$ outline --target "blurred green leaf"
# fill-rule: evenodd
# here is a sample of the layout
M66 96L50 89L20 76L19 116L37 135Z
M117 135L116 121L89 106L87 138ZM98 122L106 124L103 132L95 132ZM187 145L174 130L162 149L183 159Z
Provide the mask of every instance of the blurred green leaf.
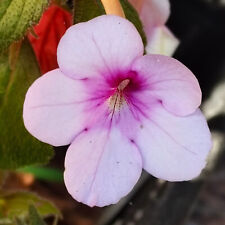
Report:
M1 107L2 100L4 96L5 90L6 92L7 85L9 81L10 67L9 68L8 55L6 54L4 54L0 56L0 105Z
M1 0L0 3L0 51L4 50L6 48L14 41L21 39L24 35L28 28L38 22L41 16L44 9L46 8L48 4L48 0Z
M105 12L100 0L74 0L74 20L73 18L74 24L76 24L81 22L85 22L98 16L105 14Z
M0 216L0 225L13 225L13 221L7 218L1 218Z
M43 164L48 162L53 155L53 148L46 144L42 143L30 135L26 130L24 126L22 117L23 105L24 100L27 89L40 74L33 51L28 42L29 41L24 41L21 47L19 54L12 57L12 53L10 59L5 58L4 64L2 60L0 67L6 69L0 70L0 77L2 78L7 77L0 84L2 88L2 99L0 103L0 138L1 136L0 145L0 169L15 169L26 166L36 164Z
M38 213L36 208L32 205L30 205L29 208L29 223L30 221L29 225L46 225L46 224L40 216L39 213Z
M135 25L135 26L142 38L143 44L146 45L147 41L145 33L143 29L143 26L141 21L137 12L133 7L128 1L129 0L120 0L120 2L124 11L126 18Z
M14 220L17 218L21 220L23 220L29 216L29 209L30 205L32 205L36 208L39 215L44 218L50 216L54 216L59 218L63 218L60 212L52 203L47 200L45 200L36 195L36 194L28 192L17 192L13 193L9 193L1 194L0 197L1 204L0 209L0 222L2 218L7 218L10 220Z
M63 182L63 172L61 170L54 168L43 167L37 166L32 166L23 168L17 170L18 172L27 173L33 174L37 179L49 181L54 182Z
M15 221L15 225L27 225L27 222L24 220L17 218L13 221Z

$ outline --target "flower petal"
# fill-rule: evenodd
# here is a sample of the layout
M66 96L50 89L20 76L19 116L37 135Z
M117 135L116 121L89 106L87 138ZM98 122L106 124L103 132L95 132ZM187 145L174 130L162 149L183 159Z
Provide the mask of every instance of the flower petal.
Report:
M143 54L143 44L141 38L133 24L123 18L111 15L105 15L93 19L84 23L77 24L68 29L66 33L62 38L59 44L57 53L58 61L61 70L67 75L76 78L85 78L103 75L105 76L123 71L128 71L133 60Z
M143 161L143 168L156 177L170 181L178 181L189 180L198 176L205 165L205 161L208 153L211 148L211 136L206 121L199 108L195 113L185 117L177 117L167 112L162 106L158 104L149 113L149 119L146 119L143 123L138 134L136 141L142 153Z
M170 13L170 5L169 0L145 0L143 5L143 9L141 13L141 17L147 17L150 22L150 20L154 20L154 24L161 25L165 24L169 17ZM150 14L152 17L151 19L149 16Z
M174 51L175 51L179 44L179 40L174 36L166 26L158 26L154 28L153 28L151 33L147 35L147 40L148 38L146 49L147 54L160 54L169 56L173 55Z
M129 0L131 4L135 7L138 12L143 23L144 29L146 33L150 33L154 26L160 26L165 24L170 14L170 5L168 0Z
M83 129L82 125L83 115L81 111L81 105L77 102L82 100L84 93L81 83L83 81L75 81L62 74L59 69L56 69L47 73L35 81L29 89L26 95L23 114L25 127L34 136L40 140L55 146L66 145L72 142L75 135Z
M145 76L148 81L149 85L149 94L157 97L162 103L165 108L169 111L176 115L184 116L194 112L198 108L201 103L201 91L197 79L189 69L181 63L175 59L166 56L158 55L148 55L141 57L134 62L132 69L137 72L141 76Z
M119 131L120 130L112 129L109 134L107 130L99 129L91 129L77 137L68 150L66 155L64 179L67 188L70 194L78 201L86 204L90 206L104 206L115 203L117 202L131 190L137 181L142 171L142 162L140 154L134 144Z

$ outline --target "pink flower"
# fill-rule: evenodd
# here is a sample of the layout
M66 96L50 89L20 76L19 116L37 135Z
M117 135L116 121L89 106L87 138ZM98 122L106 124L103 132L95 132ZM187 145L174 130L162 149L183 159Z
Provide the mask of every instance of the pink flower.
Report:
M177 39L165 25L165 24L169 17L170 13L170 7L169 0L129 0L130 2L138 12L142 21L145 33L146 33L147 41L146 52L149 54L161 54L171 56L176 49L179 43L178 39Z
M155 177L171 181L179 181L188 180L198 176L205 164L206 157L211 147L211 139L209 130L204 117L198 108L201 102L201 91L197 80L190 70L173 58L159 55L149 55L143 56L143 46L142 41L136 29L128 20L115 16L101 16L87 22L78 24L68 29L60 41L57 52L59 68L49 72L35 81L27 93L24 105L24 122L28 131L38 139L51 145L58 146L71 144L66 154L64 179L68 191L76 200L91 206L103 206L115 203L132 189L139 178L143 168Z

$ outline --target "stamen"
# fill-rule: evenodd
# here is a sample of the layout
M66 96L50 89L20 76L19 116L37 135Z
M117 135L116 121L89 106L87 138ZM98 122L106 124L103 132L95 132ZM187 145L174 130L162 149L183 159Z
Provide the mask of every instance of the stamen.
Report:
M124 94L123 92L126 87L127 87L130 82L130 79L126 79L122 81L121 81L118 86L115 93L109 98L109 106L113 112L113 115L115 110L119 110L125 101Z
M123 91L127 86L130 82L130 80L128 79L123 80L120 84L119 84L117 89L120 91Z

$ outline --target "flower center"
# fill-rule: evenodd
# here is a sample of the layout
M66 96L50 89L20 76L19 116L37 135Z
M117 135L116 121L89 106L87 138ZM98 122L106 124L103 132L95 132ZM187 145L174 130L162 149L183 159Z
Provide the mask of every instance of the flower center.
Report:
M115 110L119 110L124 103L126 102L123 91L124 91L127 86L129 85L130 81L130 79L124 79L126 80L122 80L119 84L115 92L109 99L109 106L112 111L113 109L113 113Z

